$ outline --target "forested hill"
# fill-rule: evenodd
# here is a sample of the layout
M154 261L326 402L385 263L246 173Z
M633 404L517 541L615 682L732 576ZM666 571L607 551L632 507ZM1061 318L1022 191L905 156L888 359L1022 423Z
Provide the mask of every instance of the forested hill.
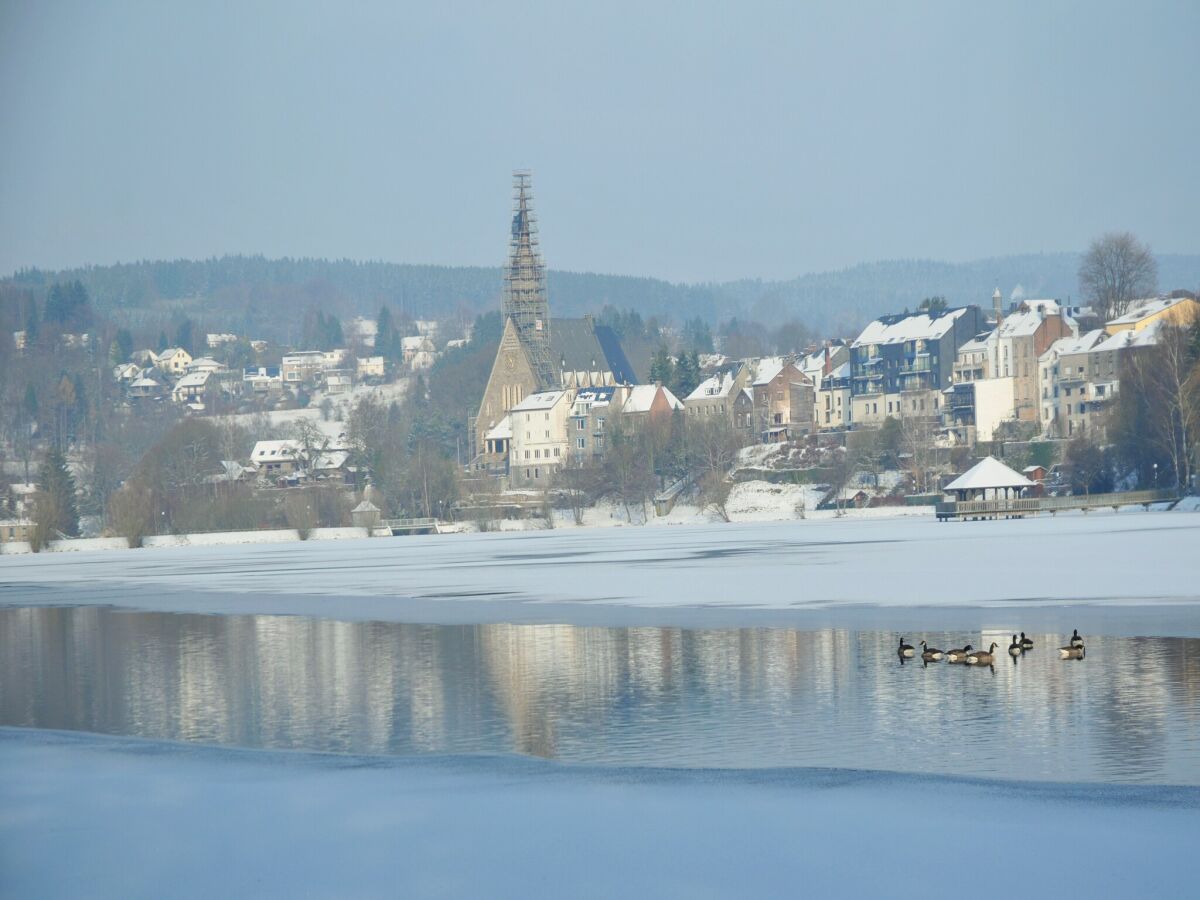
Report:
M199 261L142 262L50 272L26 269L6 280L11 286L43 289L57 281L80 279L100 311L134 324L174 315L187 315L209 328L244 330L282 338L281 329L311 307L345 316L375 314L383 303L415 318L442 318L458 312L469 315L499 307L501 276L499 268L426 266L344 260L280 259L235 256ZM751 280L709 285L684 285L648 278L551 271L548 277L551 305L556 315L577 316L610 305L678 321L698 315L714 323L734 315L770 324L797 317L812 328L829 333L851 333L875 315L915 307L925 296L944 295L952 304L988 302L997 285L1008 299L1018 287L1027 297L1069 298L1077 293L1078 254L1056 253L1004 257L954 264L922 260L883 261L776 282ZM1161 288L1200 289L1200 255L1159 255Z

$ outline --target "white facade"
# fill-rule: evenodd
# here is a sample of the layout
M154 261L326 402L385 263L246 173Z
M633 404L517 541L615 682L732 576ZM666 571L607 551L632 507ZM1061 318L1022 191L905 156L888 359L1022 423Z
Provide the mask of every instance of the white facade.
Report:
M510 477L514 486L529 486L548 487L551 474L567 459L568 435L568 420L574 396L574 390L531 393L509 411L512 434L510 453Z

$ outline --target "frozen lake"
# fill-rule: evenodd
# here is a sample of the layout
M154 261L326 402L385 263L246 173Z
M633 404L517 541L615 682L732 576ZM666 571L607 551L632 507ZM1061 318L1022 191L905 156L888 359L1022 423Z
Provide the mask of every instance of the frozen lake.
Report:
M1188 854L1200 824L1200 576L1200 515L1127 511L1115 514L941 525L920 519L633 528L0 557L0 895L149 897L172 896L784 896L968 884L1001 886L1015 870L1025 891L1102 895L1189 894ZM1038 647L1014 665L1003 655L993 670L897 662L896 633L944 647L1006 639L1013 630L1030 632ZM1089 638L1087 660L1063 662L1051 650L1076 626Z
M1059 660L1060 634L1032 633L1037 647L1014 663L1004 652L1011 632L907 634L939 647L1001 643L994 669L898 660L894 632L773 628L706 629L532 625L428 625L320 620L295 616L162 614L93 608L0 609L0 725L69 730L244 747L387 755L518 754L602 767L767 768L822 767L1029 780L1200 784L1200 639L1091 636L1085 661Z

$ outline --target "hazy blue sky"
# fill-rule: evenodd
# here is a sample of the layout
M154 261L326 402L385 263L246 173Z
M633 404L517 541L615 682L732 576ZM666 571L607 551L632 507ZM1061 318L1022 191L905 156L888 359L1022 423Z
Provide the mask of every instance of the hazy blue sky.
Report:
M0 2L0 269L241 253L492 265L505 257L511 168L532 167L545 255L554 268L659 276L677 280L783 277L877 259L914 256L958 260L1026 251L1077 249L1104 229L1132 229L1160 251L1200 251L1200 116L1194 60L1200 33L1200 3L713 3L367 3L309 7L296 4Z

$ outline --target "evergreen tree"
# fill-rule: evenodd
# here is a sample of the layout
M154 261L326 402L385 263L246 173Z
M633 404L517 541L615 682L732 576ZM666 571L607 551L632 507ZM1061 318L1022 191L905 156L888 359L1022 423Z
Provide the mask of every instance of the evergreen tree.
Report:
M30 383L27 386L23 403L23 411L30 422L36 421L38 416L39 406L38 400L34 384Z
M187 318L182 321L177 328L175 334L175 346L182 348L190 354L194 354L195 334L195 326L191 319Z
M61 452L56 449L52 449L47 452L40 473L40 486L47 504L48 523L54 530L69 536L78 535L79 525L75 483Z
M652 360L649 375L649 382L671 386L674 380L674 365L665 345L660 345Z
M674 369L674 377L670 387L673 393L681 400L685 398L694 390L701 381L698 356L694 351L690 354L685 352L681 353Z
M168 339L165 330L161 330L160 333L157 345L157 351L160 352L168 348Z
M121 354L121 362L129 361L133 351L133 338L129 329L125 328L121 328L117 330L115 337L115 343L117 344Z

